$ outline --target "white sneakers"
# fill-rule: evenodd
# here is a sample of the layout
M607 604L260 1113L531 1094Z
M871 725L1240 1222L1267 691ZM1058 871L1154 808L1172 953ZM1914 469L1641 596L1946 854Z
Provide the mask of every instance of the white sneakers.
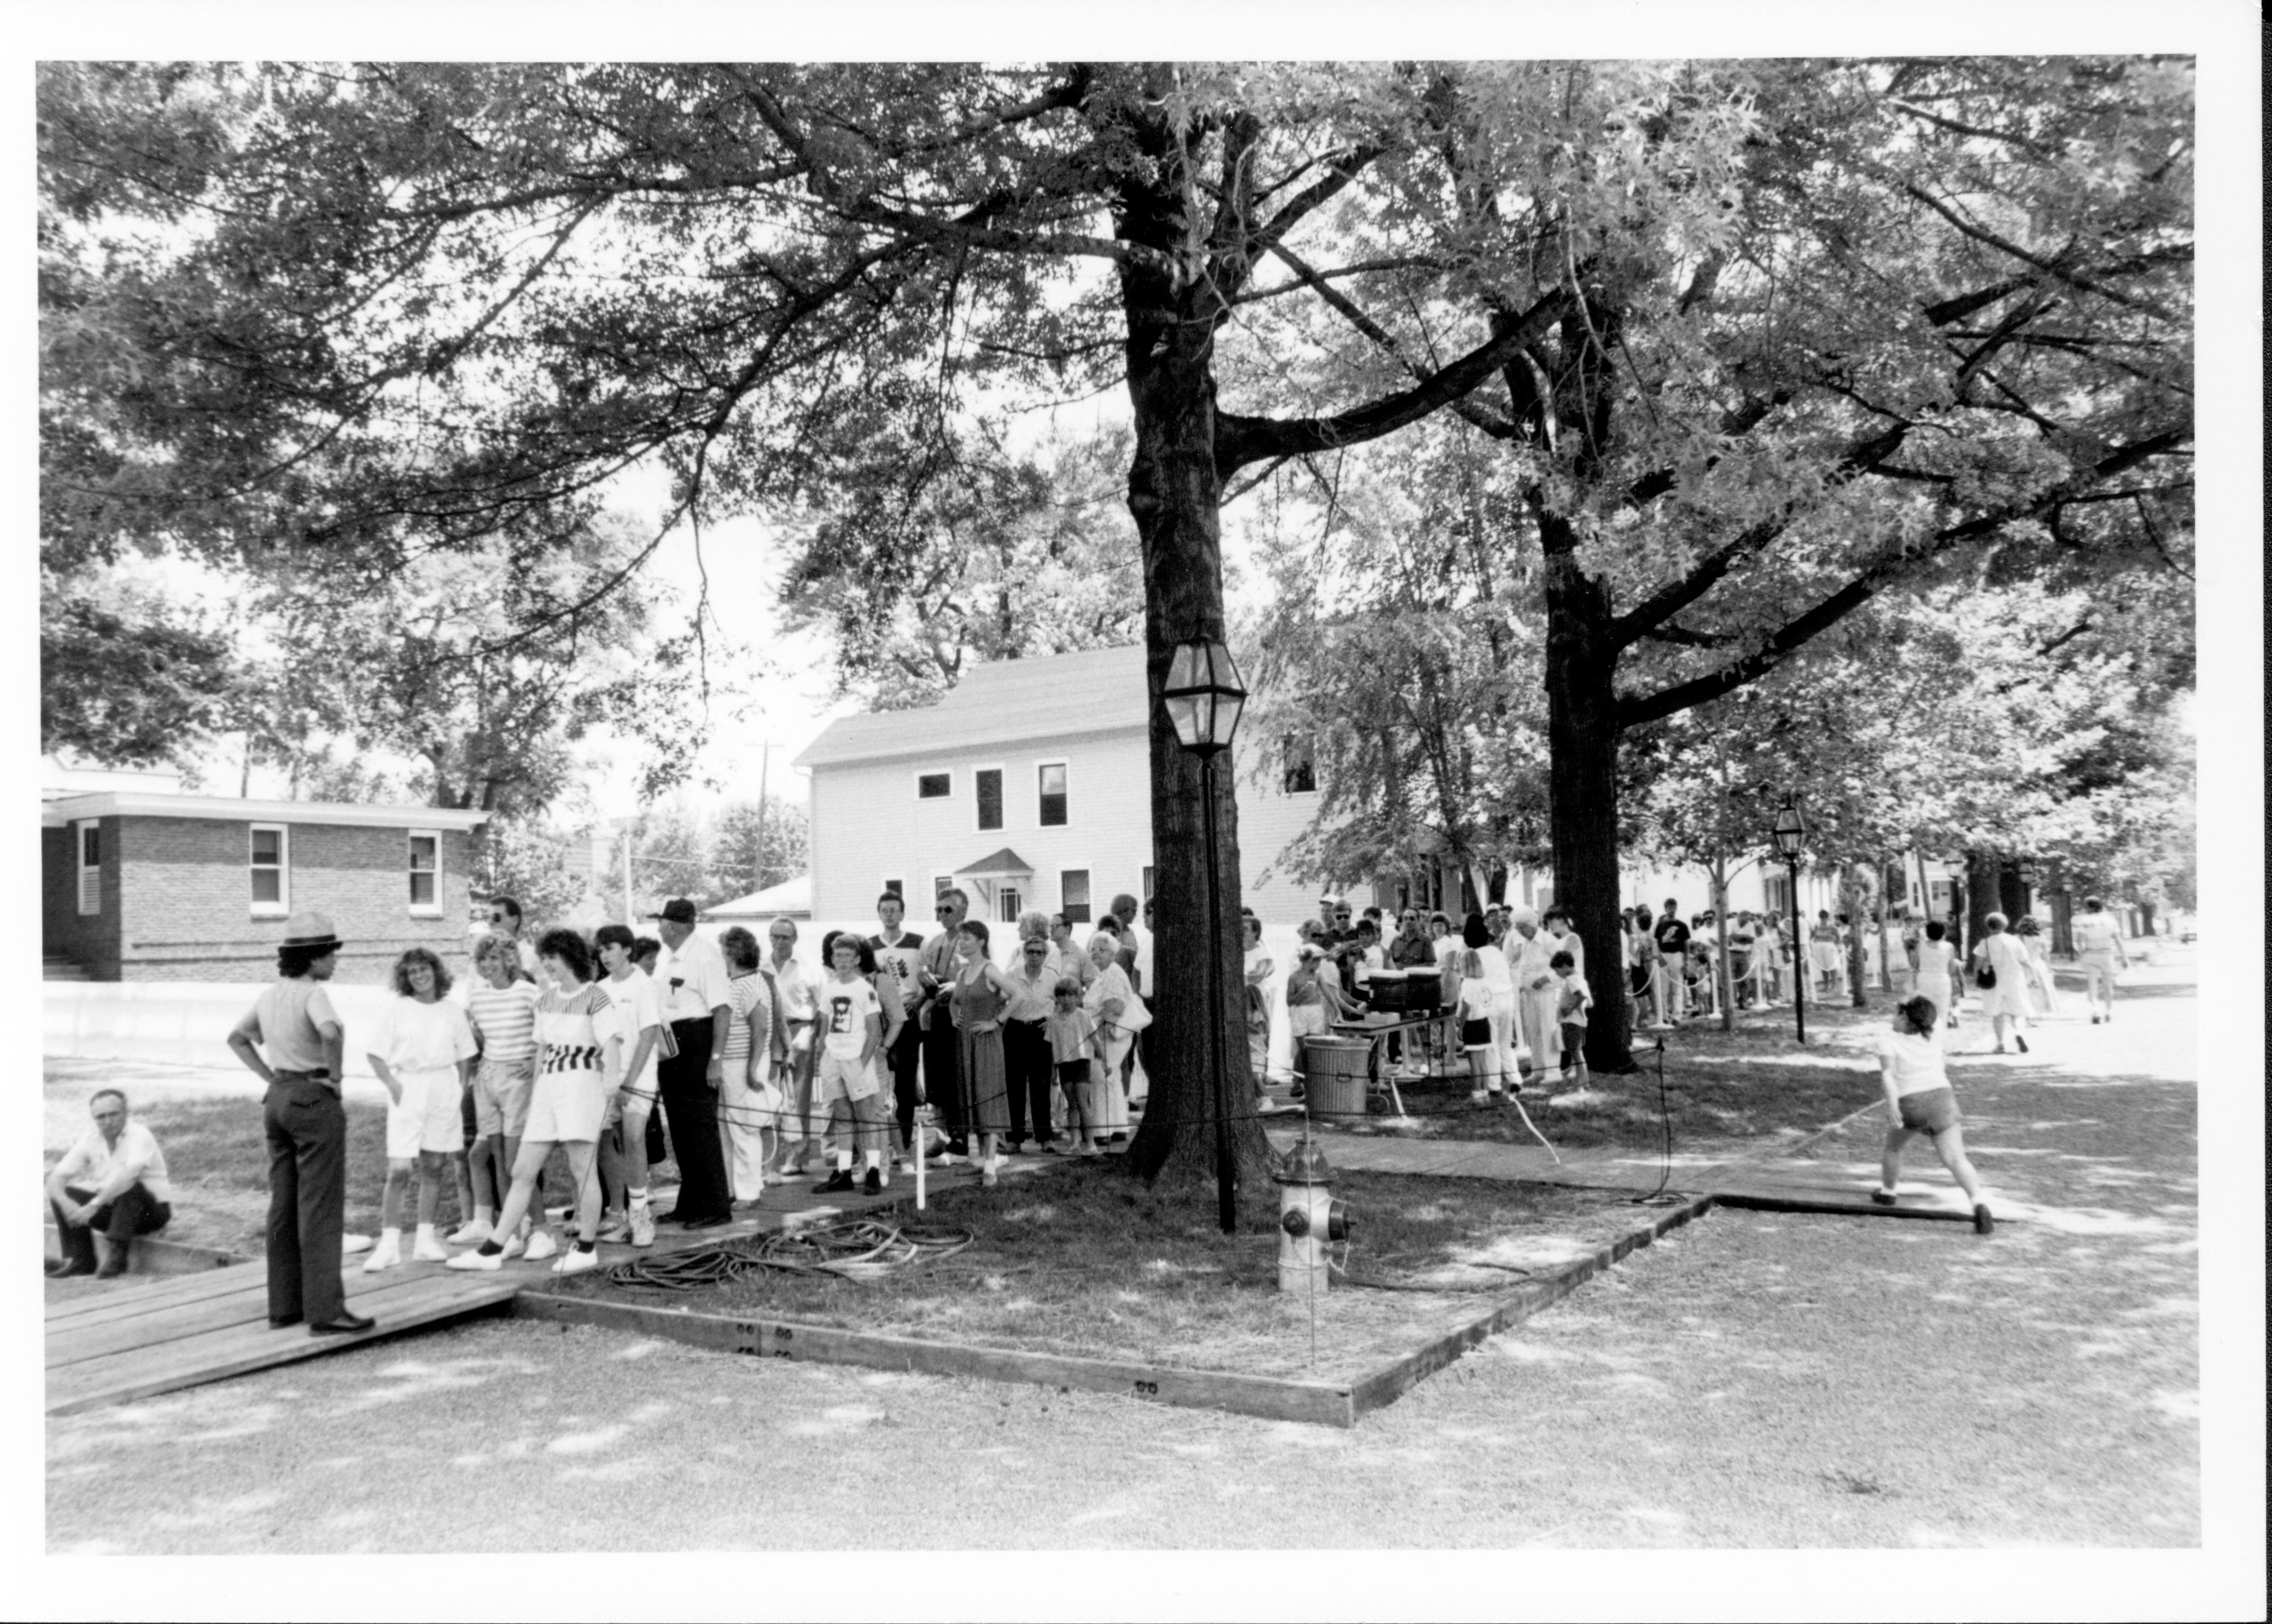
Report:
M447 1243L452 1246L478 1246L491 1239L491 1226L488 1224L475 1220L468 1222L447 1237Z
M374 1273L400 1265L401 1261L399 1231L384 1231L362 1266L362 1272Z
M456 1254L449 1259L446 1267L454 1270L496 1272L500 1269L504 1260L502 1253L486 1254L477 1249Z
M632 1205L628 1223L629 1243L639 1249L652 1246L655 1239L655 1225L650 1207L645 1202Z
M571 1246L554 1265L551 1273L564 1276L595 1270L598 1267L597 1251L585 1251Z
M555 1256L559 1249L549 1230L539 1229L531 1234L526 1245L524 1254L529 1261L538 1261Z
M420 1231L414 1246L412 1255L414 1261L425 1262L446 1261L451 1254L430 1228Z

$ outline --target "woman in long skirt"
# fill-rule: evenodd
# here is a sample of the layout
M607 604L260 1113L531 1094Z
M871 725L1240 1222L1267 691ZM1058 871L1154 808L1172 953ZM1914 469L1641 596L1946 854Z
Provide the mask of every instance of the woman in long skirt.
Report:
M970 1135L983 1185L994 1186L1002 1160L1000 1147L1010 1128L1005 1066L1000 1023L1008 996L1005 977L988 959L988 928L979 921L966 921L960 929L957 947L960 957L952 991L950 1012L959 1037L959 1065L956 1085L960 1096L961 1118Z
M1125 967L1118 962L1118 939L1111 932L1099 929L1088 940L1088 956L1095 973L1083 995L1083 1006L1096 1025L1103 1057L1099 1069L1106 1086L1105 1110L1101 1122L1108 1138L1125 1139L1130 1126L1129 1101L1122 1088L1120 1068L1134 1042L1134 1029L1125 1023L1137 998Z
M2022 915L2013 930L2026 955L2031 1003L2036 1017L2047 1017L2056 1014L2057 1007L2055 984L2047 954L2047 942L2034 915Z
M2005 1053L2006 1022L2020 1053L2029 1052L2029 1046L2020 1029L2031 1014L2028 982L2029 969L2028 955L2008 930L2006 915L1991 912L1985 919L1986 934L1975 947L1972 957L1977 970L1993 970L1994 984L1982 989L1982 1014L1990 1019L1995 1053Z
M1928 920L1918 950L1915 996L1930 1001L1940 1014L1935 1029L1936 1037L1945 1044L1947 1029L1955 1024L1954 1005L1956 958L1952 945L1946 939L1947 927L1941 920Z

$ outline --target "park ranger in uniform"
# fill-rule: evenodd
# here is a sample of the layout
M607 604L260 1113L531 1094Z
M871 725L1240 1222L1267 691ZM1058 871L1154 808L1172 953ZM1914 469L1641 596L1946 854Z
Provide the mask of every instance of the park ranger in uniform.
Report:
M280 979L262 994L228 1037L228 1045L268 1086L263 1113L269 1155L271 1200L265 1234L270 1321L276 1328L306 1321L310 1336L349 1334L372 1329L375 1321L348 1310L341 1276L347 1126L340 1095L345 1032L323 986L333 975L340 942L327 916L307 910L288 918L278 954Z

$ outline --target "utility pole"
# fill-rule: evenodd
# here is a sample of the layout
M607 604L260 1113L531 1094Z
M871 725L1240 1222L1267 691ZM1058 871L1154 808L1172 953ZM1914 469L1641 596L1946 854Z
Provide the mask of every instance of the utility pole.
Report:
M636 814L623 819L623 859L624 917L627 924L636 918L633 903L633 834Z
M767 816L767 790L770 749L769 737L761 741L760 785L758 805L755 872L752 892L761 891L766 888L766 833Z

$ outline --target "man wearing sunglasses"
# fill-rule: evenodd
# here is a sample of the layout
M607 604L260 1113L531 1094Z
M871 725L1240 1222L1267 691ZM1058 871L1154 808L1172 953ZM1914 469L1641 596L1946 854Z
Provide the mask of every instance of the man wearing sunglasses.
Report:
M512 943L519 963L521 980L535 981L536 956L534 946L524 934L523 909L517 900L510 896L497 896L490 901L487 912L489 932L504 937ZM477 974L467 984L480 985L480 978Z

